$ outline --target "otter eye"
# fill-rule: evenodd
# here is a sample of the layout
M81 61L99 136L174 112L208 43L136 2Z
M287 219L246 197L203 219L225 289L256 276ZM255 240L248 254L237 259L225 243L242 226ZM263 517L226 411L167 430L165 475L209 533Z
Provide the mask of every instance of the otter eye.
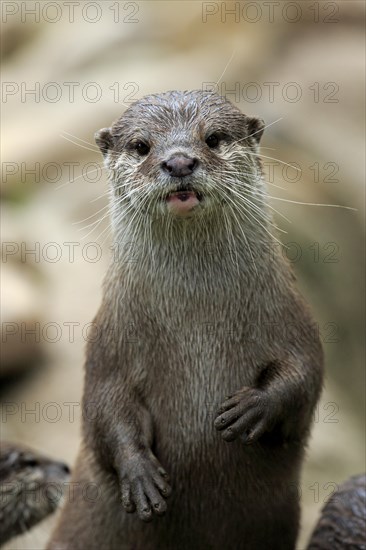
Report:
M23 456L21 461L22 463L22 465L29 467L34 467L38 466L38 461L34 458L30 456Z
M208 147L213 148L217 147L219 145L220 139L218 135L219 134L214 133L209 136L208 136L206 140L206 145L207 143Z
M145 142L139 141L135 144L135 148L139 155L144 156L148 154L150 150L150 147Z

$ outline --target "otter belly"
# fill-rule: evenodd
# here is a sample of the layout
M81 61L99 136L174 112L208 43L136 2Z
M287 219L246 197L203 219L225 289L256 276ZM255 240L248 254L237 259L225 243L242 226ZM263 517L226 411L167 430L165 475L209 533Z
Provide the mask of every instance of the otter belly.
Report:
M168 510L166 516L148 528L141 548L180 549L196 548L200 550L229 548L242 549L294 548L299 518L299 504L297 496L298 477L302 451L279 443L258 443L247 446L242 439L229 443L224 441L214 427L214 421L218 407L228 394L245 385L253 385L255 373L253 365L246 363L243 355L230 364L225 363L225 353L212 350L193 359L185 346L185 361L172 364L167 361L154 366L154 376L160 374L159 383L149 384L149 392L144 398L153 418L154 432L153 451L171 477L172 495L168 501ZM128 518L131 531L131 540L139 540L143 535L137 518Z
M98 502L83 501L80 505L84 508L83 521L99 526L95 533L96 538L83 541L84 531L75 537L82 542L81 546L71 547L65 550L91 548L99 549L102 540L105 548L131 550L220 550L224 548L242 550L294 550L299 521L299 503L296 488L298 481L298 459L294 460L294 451L259 446L245 447L239 440L229 444L217 438L216 442L200 441L194 448L187 442L179 441L177 435L170 444L159 444L157 435L156 452L165 468L169 471L173 492L168 501L168 509L164 517L156 518L150 523L142 523L135 514L126 514L119 501L118 484L102 472L97 463L88 483L96 483L100 489Z

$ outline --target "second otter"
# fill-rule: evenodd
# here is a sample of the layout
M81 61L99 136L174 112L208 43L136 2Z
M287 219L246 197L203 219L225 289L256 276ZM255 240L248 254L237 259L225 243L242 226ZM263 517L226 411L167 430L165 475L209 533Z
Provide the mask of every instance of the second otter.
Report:
M134 104L109 128L100 131L95 138L104 156L111 187L111 213L116 253L105 280L103 301L96 318L100 337L88 345L85 380L83 442L73 477L78 484L74 502L68 502L50 544L49 549L133 549L137 550L294 549L299 525L299 504L296 490L313 412L322 387L322 352L311 315L294 286L293 277L277 246L257 149L265 125L260 120L244 115L226 99L210 92L192 91L147 96ZM98 499L86 499L81 487L93 482L99 487Z

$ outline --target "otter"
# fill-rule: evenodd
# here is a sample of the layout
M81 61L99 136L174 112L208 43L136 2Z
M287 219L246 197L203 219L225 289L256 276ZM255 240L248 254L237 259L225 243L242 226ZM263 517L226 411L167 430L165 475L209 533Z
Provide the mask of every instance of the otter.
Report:
M70 470L66 464L51 459L25 446L8 442L1 442L0 449L0 545L28 530L57 509L63 494L64 484L68 481Z
M314 409L321 393L323 374L322 348L310 310L296 289L294 277L278 246L259 156L259 142L264 130L264 121L244 114L223 96L199 91L174 91L148 96L132 104L112 126L95 134L109 174L111 219L115 252L105 279L102 303L95 319L97 337L87 345L83 405L83 438L73 477L78 486L73 502L67 502L48 547L53 550L116 549L143 550L294 549L301 515L296 491ZM93 482L97 488L94 498L85 498L82 487Z
M343 550L345 547L353 550L366 550L366 474L360 474L350 478L340 486L328 500L322 510L320 518L311 537L307 550Z

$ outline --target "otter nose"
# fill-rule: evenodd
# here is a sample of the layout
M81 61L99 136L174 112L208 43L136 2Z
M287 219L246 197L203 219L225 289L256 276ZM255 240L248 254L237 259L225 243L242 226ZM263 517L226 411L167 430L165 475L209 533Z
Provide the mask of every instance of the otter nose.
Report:
M176 155L167 161L162 163L162 167L164 171L168 172L170 176L177 177L183 177L192 174L198 164L198 160L194 158L187 157L183 155Z

